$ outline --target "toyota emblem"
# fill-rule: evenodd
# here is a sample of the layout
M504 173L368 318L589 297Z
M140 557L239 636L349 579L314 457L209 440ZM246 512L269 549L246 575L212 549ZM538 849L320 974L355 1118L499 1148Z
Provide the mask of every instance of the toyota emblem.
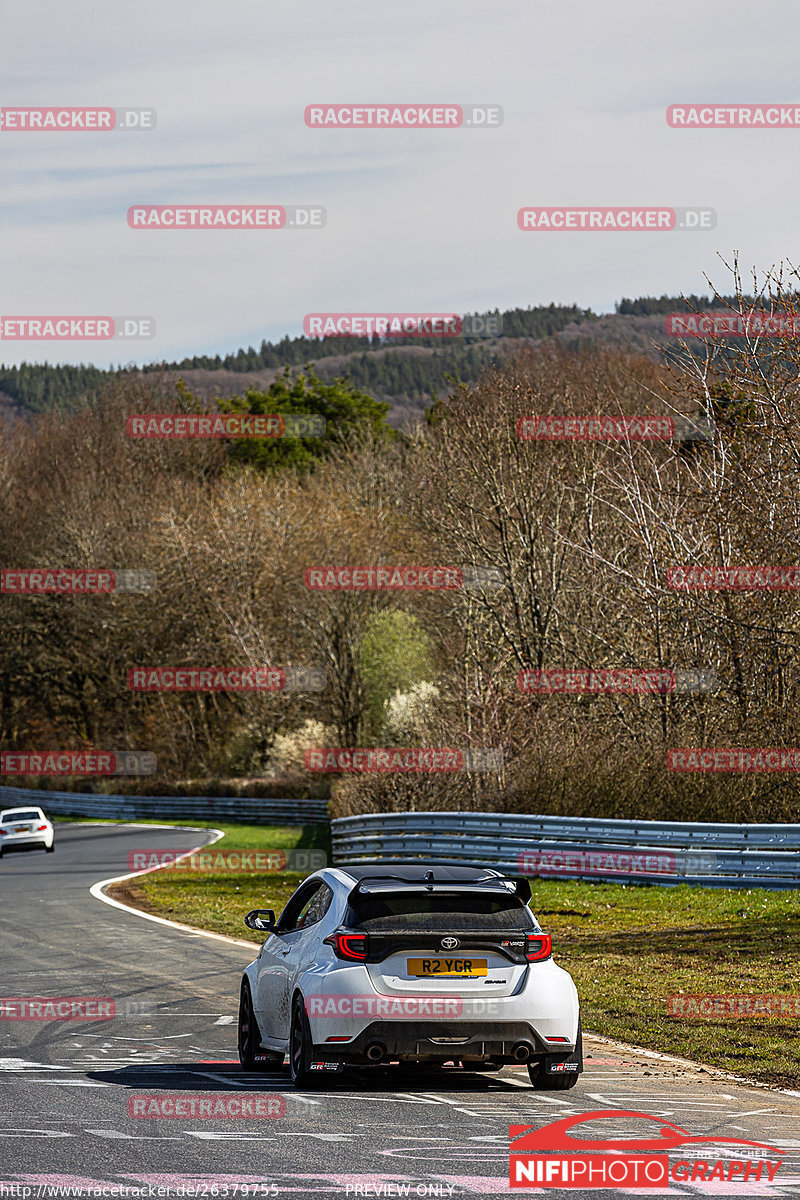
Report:
M458 939L454 937L446 937L441 940L441 947L445 950L452 950L458 947L459 943Z

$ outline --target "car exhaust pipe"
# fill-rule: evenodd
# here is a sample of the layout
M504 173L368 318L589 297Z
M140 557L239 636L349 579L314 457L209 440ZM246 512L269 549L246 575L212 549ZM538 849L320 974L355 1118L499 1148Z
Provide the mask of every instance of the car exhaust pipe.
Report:
M384 1058L387 1052L386 1047L379 1043L375 1042L370 1044L366 1050L366 1055L369 1060L373 1062L379 1062Z
M532 1057L533 1049L531 1045L523 1042L520 1042L512 1047L511 1055L515 1062L523 1063L528 1061Z

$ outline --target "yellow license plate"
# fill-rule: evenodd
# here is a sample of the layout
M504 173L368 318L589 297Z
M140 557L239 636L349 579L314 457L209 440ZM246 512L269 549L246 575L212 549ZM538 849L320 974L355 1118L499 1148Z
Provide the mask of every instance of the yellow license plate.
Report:
M435 958L411 958L407 960L407 970L409 975L420 977L469 977L486 976L488 972L488 960L472 958L456 959L441 957Z

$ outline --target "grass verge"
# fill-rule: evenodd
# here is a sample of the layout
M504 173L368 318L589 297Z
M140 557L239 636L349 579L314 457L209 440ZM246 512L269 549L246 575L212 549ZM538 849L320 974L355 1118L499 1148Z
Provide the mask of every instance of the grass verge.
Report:
M688 887L646 887L533 879L531 906L544 929L553 935L555 961L570 971L580 992L584 1029L661 1052L678 1055L773 1086L800 1088L800 1017L697 1018L669 1016L666 1003L671 994L752 995L800 995L800 893ZM243 915L253 907L280 909L304 876L304 872L232 873L164 870L113 889L112 894L127 903L189 925L249 940L255 936L243 926ZM213 849L329 849L327 827L218 826L227 834Z
M252 908L272 908L279 912L299 884L311 872L282 870L247 871L194 869L193 862L186 862L114 886L108 890L111 897L138 908L175 921L245 940L259 939L242 924L245 913ZM223 830L225 837L207 848L206 855L211 854L213 860L240 851L255 851L266 855L271 851L322 850L330 862L330 830L324 825L297 827L237 825L198 821L191 824L195 828L213 828Z
M800 1009L800 893L689 887L628 887L621 885L534 880L532 907L544 928L553 934L555 959L573 974L581 999L584 1028L647 1048L685 1057L774 1086L800 1087L800 1017L681 1017L667 1015L667 999L672 995L796 995Z

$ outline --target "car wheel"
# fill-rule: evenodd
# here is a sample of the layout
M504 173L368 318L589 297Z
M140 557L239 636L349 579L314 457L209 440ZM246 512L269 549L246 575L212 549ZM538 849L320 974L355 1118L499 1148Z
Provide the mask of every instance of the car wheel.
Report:
M579 1072L574 1072L545 1076L540 1063L535 1066L529 1065L528 1070L532 1087L537 1090L566 1090L576 1086L579 1076Z
M55 844L53 840L53 843L49 846L45 844L44 848L47 853L53 853L55 849Z
M578 1071L549 1075L544 1074L544 1067L542 1062L528 1063L528 1071L531 1084L534 1089L553 1091L570 1089L577 1085L579 1077ZM578 1031L578 1036L575 1049L575 1053L579 1055L582 1062L582 1026L579 1018Z
M311 1072L311 1063L313 1059L313 1049L310 1028L302 996L297 996L293 1003L289 1047L289 1059L291 1079L296 1087L309 1087L318 1083L321 1077Z
M238 1024L238 1052L240 1063L245 1070L254 1071L274 1069L282 1065L283 1056L276 1052L274 1053L262 1050L260 1043L260 1034L254 1012L249 984L243 980L240 997Z

